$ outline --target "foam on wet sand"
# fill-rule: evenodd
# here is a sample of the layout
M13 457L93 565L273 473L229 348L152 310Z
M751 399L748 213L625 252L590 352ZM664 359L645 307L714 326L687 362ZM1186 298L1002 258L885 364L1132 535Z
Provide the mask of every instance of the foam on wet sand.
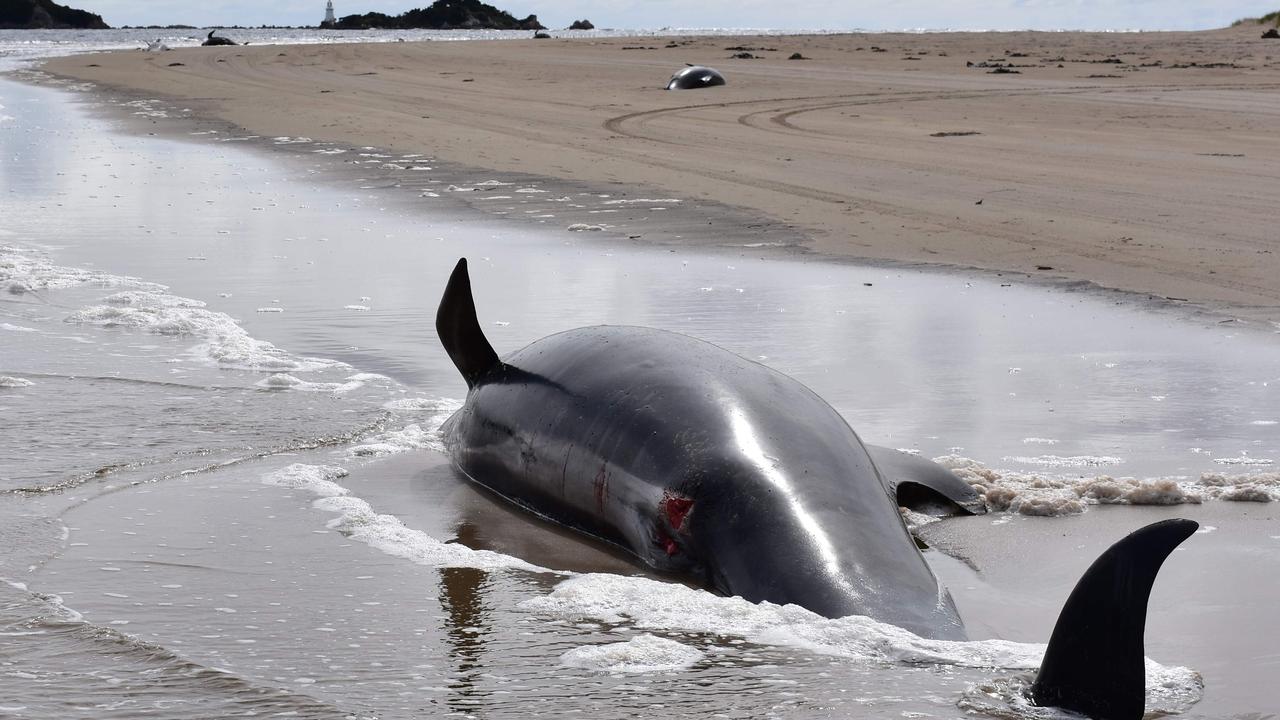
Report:
M971 458L953 455L934 458L937 462L950 470L977 490L989 511L1027 515L1053 516L1083 513L1091 505L1166 505L1197 504L1210 500L1246 502L1268 502L1280 500L1280 473L1268 472L1231 475L1203 472L1198 479L1113 477L1108 475L1064 477L1015 471L995 470Z

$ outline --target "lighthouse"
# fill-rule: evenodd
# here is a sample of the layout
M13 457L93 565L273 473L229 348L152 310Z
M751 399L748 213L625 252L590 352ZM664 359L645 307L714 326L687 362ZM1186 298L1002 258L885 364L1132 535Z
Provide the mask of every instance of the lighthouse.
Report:
M328 0L326 5L325 18L321 25L323 27L331 27L337 24L334 8L332 0Z

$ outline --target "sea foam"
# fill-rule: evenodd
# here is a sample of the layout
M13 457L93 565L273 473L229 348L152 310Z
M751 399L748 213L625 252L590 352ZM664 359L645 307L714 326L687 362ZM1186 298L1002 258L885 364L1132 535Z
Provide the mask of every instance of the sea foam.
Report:
M162 335L197 338L205 341L190 350L199 358L230 368L274 372L303 372L339 366L336 362L318 359L294 357L270 343L252 338L234 319L225 313L209 310L204 302L172 295L161 290L142 289L118 292L103 299L101 304L82 308L68 317L66 322L110 327L130 327Z
M1010 671L1029 671L1039 667L1046 645L998 640L966 641L927 640L900 628L860 616L829 619L794 605L756 604L737 597L722 597L700 590L644 578L604 574L584 574L560 582L549 595L523 601L519 606L528 611L574 621L587 620L614 624L625 623L644 630L691 633L742 638L751 643L787 647L864 662L943 665ZM1203 683L1198 673L1183 667L1167 667L1147 659L1148 708L1178 713L1200 699Z
M146 282L134 277L115 275L101 271L65 267L54 264L41 252L33 249L0 245L0 288L16 294L40 290L63 289L86 285L96 285L104 287L125 287L163 292L166 288L162 285Z
M579 647L561 654L560 659L563 665L599 672L618 673L641 673L680 670L695 664L704 657L704 653L696 648L668 639L646 633L624 642Z
M976 490L989 511L1027 515L1056 516L1082 513L1091 505L1107 504L1152 505L1198 504L1210 500L1265 502L1280 500L1280 473L1260 473L1229 475L1218 473L1203 473L1198 479L1113 477L1105 474L1073 478L993 469L973 459L950 454L933 459L950 470Z
M336 514L336 518L327 523L327 527L368 545L388 555L431 567L465 567L489 570L514 569L538 572L552 572L511 556L484 550L476 550L457 543L446 543L422 531L407 527L395 516L376 512L365 500L350 495L349 490L335 482L348 474L342 467L294 464L261 477L265 484L301 490L319 496L312 505L317 509Z

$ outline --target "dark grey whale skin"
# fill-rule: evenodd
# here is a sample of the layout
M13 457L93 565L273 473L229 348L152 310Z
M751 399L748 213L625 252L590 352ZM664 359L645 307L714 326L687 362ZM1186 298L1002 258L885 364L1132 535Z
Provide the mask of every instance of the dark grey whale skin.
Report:
M456 265L436 316L437 334L469 387L466 403L441 428L454 463L468 478L542 517L621 546L652 567L697 578L719 592L752 600L797 604L830 618L862 614L930 638L962 639L965 632L948 593L940 588L903 524L898 503L948 504L977 511L973 490L937 464L886 449L865 446L834 409L797 381L703 341L649 328L601 326L556 333L500 360L479 327L465 259ZM1141 720L1145 701L1144 640L1147 604L1156 576L1166 558L1199 527L1193 520L1169 519L1147 525L1116 542L1088 568L1064 604L1028 698L1035 704L1063 707L1099 720Z
M722 86L726 84L725 78L719 71L703 66L689 66L674 73L666 86L666 90L676 90L697 89L716 86Z
M675 333L640 327L601 326L568 331L544 338L510 355L472 386L464 406L444 425L443 434L454 463L472 480L539 515L624 548L655 569L692 575L718 592L757 601L797 604L827 617L861 614L934 638L962 638L963 629L955 607L926 564L861 440L835 410L796 380L706 342Z

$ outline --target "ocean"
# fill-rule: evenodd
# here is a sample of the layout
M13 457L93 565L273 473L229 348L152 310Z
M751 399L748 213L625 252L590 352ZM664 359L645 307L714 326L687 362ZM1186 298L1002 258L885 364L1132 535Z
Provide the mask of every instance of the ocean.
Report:
M776 252L754 236L708 249L637 244L623 231L699 210L692 200L616 188L606 191L439 165L429 156L207 130L185 136L132 134L122 116L181 116L162 102L121 101L25 74L41 86L0 79L0 539L0 718L398 717L628 717L654 711L682 717L1055 717L1022 702L1017 685L1036 666L1064 595L1097 552L1130 530L1163 517L1190 516L1204 527L1168 561L1150 606L1148 709L1212 718L1272 712L1280 537L1271 502L1280 498L1279 330L1198 315L1116 294L985 275L830 262ZM462 481L443 454L438 430L467 390L434 335L433 314L452 265L468 256L480 318L500 354L556 331L592 324L638 324L689 333L794 376L830 402L867 441L936 459L1001 496L991 515L924 526L928 560L954 595L975 641L929 642L884 624L722 598L644 572L613 551L527 517ZM0 55L10 61L143 39L121 31L105 40L0 34Z

